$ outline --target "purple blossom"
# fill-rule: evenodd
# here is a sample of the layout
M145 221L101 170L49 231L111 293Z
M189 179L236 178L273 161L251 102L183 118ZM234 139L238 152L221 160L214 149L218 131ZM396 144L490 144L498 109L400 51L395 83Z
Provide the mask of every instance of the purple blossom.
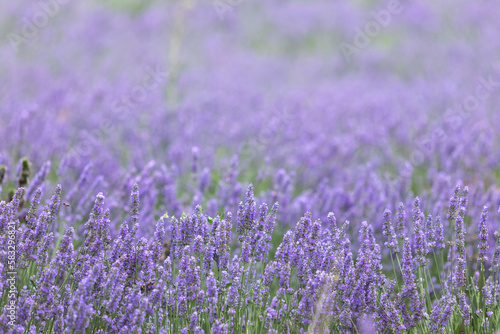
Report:
M488 212L488 208L484 206L479 224L479 232L478 237L479 241L478 250L479 250L478 255L478 261L483 265L484 265L488 258L487 259L488 243L488 230L487 226Z
M441 217L439 216L437 216L435 220L435 228L436 236L435 234L436 247L441 250L445 248L444 233L444 229L443 225L441 221Z
M398 244L396 239L396 235L393 228L391 219L392 213L391 211L386 209L384 213L384 218L383 233L388 239L388 241L384 243L389 249L394 250L394 252L398 252Z
M406 212L403 203L400 203L398 208L396 229L398 232L398 238L403 240L406 236L405 235L405 228Z

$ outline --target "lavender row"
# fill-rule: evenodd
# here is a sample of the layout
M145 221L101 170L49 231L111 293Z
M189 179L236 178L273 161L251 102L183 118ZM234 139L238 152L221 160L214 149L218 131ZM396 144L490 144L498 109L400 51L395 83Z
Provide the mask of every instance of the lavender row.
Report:
M26 189L19 188L10 202L0 202L2 299L3 313L0 317L0 325L4 333L190 333L311 333L342 332L418 333L462 331L492 333L500 327L499 311L500 283L498 277L500 246L488 247L488 209L484 208L477 225L477 242L468 243L464 222L467 218L468 190L455 187L444 219L425 214L417 197L414 201L410 219L402 203L394 218L388 209L384 214L384 240L376 240L373 225L363 222L359 231L359 248L352 247L349 235L350 222L338 224L332 212L325 227L308 212L298 221L294 229L287 231L275 250L272 241L279 208L278 202L270 208L264 203L258 206L250 184L234 219L230 212L212 217L205 214L199 205L192 212L178 217L165 215L158 220L153 238L138 237L140 205L138 184L133 184L129 218L122 223L118 234L111 238L110 215L104 194L98 193L81 235L61 221L62 188L58 186L45 206L39 209L42 190L38 189L26 215L18 217ZM16 319L14 327L10 326L7 304L11 300L7 292L7 272L17 271ZM9 222L15 222L15 268L9 268L7 253ZM446 235L446 225L453 229Z

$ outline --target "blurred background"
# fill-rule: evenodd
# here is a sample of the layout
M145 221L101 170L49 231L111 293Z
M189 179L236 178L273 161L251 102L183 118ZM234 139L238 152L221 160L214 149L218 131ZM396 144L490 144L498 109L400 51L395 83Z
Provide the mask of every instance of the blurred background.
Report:
M68 222L87 214L97 192L103 191L116 214L116 225L128 207L131 184L137 180L141 186L142 218L152 226L143 228L146 234L153 230L155 220L166 211L177 215L201 203L210 215L227 210L235 212L248 184L253 183L260 201L280 201L282 226L293 225L306 210L323 219L332 210L340 220L381 222L384 208L396 209L400 201L410 206L414 196L420 196L427 212L440 214L456 183L469 185L471 192L471 216L478 218L484 203L496 208L500 203L498 180L500 176L498 142L500 70L499 8L494 1L374 1L274 0L259 2L253 0L97 1L0 1L0 163L8 166L2 192L4 198L15 185L22 157L29 158L33 183L44 186L46 197L59 182L72 202Z

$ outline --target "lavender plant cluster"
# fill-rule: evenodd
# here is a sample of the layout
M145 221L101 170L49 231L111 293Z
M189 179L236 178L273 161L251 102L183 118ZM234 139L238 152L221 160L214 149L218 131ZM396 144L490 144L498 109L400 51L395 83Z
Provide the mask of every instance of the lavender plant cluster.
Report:
M426 213L417 196L409 213L401 202L395 217L388 209L383 214L384 240L377 242L373 225L363 221L358 234L359 249L352 248L349 220L339 225L334 214L330 213L325 227L308 212L284 235L276 250L271 254L279 204L275 203L270 209L265 202L258 206L251 184L239 205L234 226L231 211L211 218L197 205L192 212L179 217L164 215L157 222L153 238L138 237L140 205L139 185L134 183L130 196L130 210L118 233L112 238L110 212L103 193L97 195L79 240L74 228L64 223L63 194L60 184L41 210L41 187L36 190L26 215L19 216L25 201L25 188L19 188L9 203L0 202L1 242L4 250L8 242L7 222L14 221L17 246L15 270L18 276L17 316L13 326L6 306L0 316L0 329L5 333L329 333L377 332L404 333L492 332L500 327L500 283L497 276L500 265L500 244L489 247L488 208L484 207L477 224L478 240L469 243L464 221L469 218L467 211L469 196L468 188L455 187L443 220ZM2 306L9 302L5 288L7 280L7 252L2 251ZM498 231L493 234L498 241Z
M438 332L495 333L499 328L499 206L499 100L500 76L497 7L493 1L371 1L349 2L269 0L257 6L250 1L227 2L161 1L71 1L13 2L0 0L0 60L0 216L1 332L24 333L288 333L419 333ZM17 271L16 327L8 325L8 272ZM8 270L9 228L16 226L16 270Z

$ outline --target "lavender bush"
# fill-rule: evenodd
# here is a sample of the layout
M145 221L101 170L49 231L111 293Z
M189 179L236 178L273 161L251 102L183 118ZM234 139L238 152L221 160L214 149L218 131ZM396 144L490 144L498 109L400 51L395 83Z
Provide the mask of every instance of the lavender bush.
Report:
M470 218L467 214L468 189L456 187L449 203L446 220L451 228L444 235L442 219L426 215L417 196L414 202L411 222L405 223L406 212L402 204L398 213L397 236L389 209L384 212L384 246L376 240L373 225L362 221L358 236L359 250L352 249L349 233L349 221L339 225L331 212L325 227L308 212L283 237L277 248L273 250L273 238L279 204L275 203L270 210L265 202L258 206L250 184L233 222L231 211L211 218L197 205L191 213L170 217L166 214L158 220L153 238L138 238L140 204L139 187L135 183L132 188L129 220L123 222L118 233L113 238L110 228L110 213L103 193L98 193L80 239L76 238L74 228L60 223L62 190L59 185L44 208L39 211L41 188L37 190L26 215L20 215L25 189L19 188L10 202L1 201L2 250L16 244L15 252L2 251L2 312L0 325L4 333L120 333L124 332L151 333L310 333L372 331L396 333L413 332L492 332L500 326L498 267L500 259L500 247L498 243L490 250L488 244L488 208L484 208L478 224L477 242L466 242L465 220ZM17 272L19 292L11 294L8 274ZM16 305L16 312L11 312L10 304Z
M495 333L500 330L499 315L499 140L500 77L497 5L491 1L380 1L271 0L257 5L250 1L66 1L0 1L0 77L0 282L1 286L0 333L343 333Z

